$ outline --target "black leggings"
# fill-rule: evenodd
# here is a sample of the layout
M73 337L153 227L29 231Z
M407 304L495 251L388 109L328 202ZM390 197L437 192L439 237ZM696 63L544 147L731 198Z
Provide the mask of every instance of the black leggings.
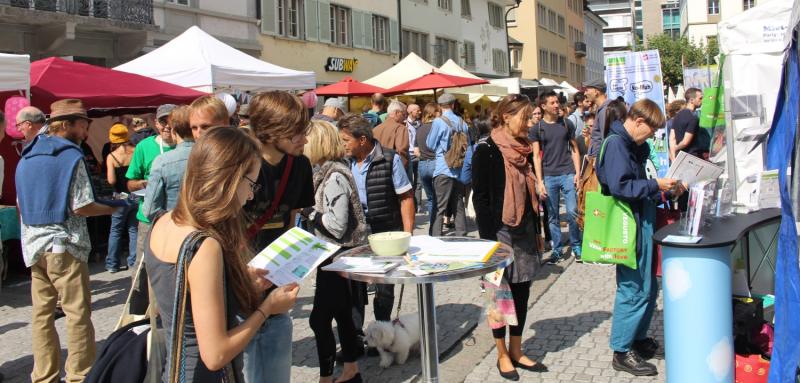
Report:
M515 326L507 326L510 327L510 336L521 336L523 332L526 320L528 306L527 308L532 281L526 281L528 282L514 283L509 284L513 299L517 317L518 324ZM506 333L506 326L491 330L495 339L505 339Z
M315 335L321 377L333 376L335 362L336 342L332 327L332 319L336 320L339 339L341 343L344 363L355 362L357 353L358 338L354 324L351 309L350 289L349 282L334 272L324 271L318 268L316 278L316 287L312 309L309 320L311 328Z

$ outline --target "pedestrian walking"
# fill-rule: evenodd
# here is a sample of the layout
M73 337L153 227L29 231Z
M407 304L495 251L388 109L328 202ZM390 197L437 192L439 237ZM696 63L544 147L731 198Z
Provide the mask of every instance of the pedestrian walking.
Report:
M15 176L21 224L21 242L25 264L31 271L33 370L31 374L31 382L55 382L60 380L60 362L61 348L55 326L54 310L58 296L67 319L67 339L66 380L70 382L83 382L95 359L96 347L94 330L91 319L91 292L89 286L88 258L92 247L85 217L114 214L119 209L96 202L80 143L87 140L90 121L81 101L76 99L66 99L53 102L48 123L49 134L38 135L22 152Z
M567 220L569 224L570 242L571 250L576 259L580 259L580 250L582 238L581 230L577 225L577 198L576 187L578 183L580 174L580 159L576 142L573 135L574 129L568 120L558 117L559 104L557 95L552 91L541 96L538 103L543 113L543 117L530 131L530 138L532 145L534 164L538 185L539 193L547 205L550 234L552 241L552 254L548 263L554 264L560 262L562 258L562 251L560 217L560 198L563 193L566 207Z
M416 139L416 145L419 150L419 180L426 197L426 207L429 217L429 234L432 232L435 209L437 208L435 191L433 185L433 176L435 169L435 163L436 155L428 146L426 141L432 128L432 123L434 119L438 117L440 113L440 109L438 105L434 103L429 103L424 106L421 121L422 123L417 132Z
M380 143L382 147L393 150L401 158L404 168L408 168L410 156L409 131L406 125L407 113L407 106L399 101L392 101L387 108L387 117L384 122L374 128L373 133L376 140Z
M260 170L259 145L238 127L225 127L212 130L192 150L186 170L186 179L175 209L153 220L153 229L145 242L145 263L164 327L168 329L167 360L162 381L244 383L242 353L269 316L285 314L294 304L299 288L296 284L276 288L265 298L259 293L272 286L263 275L245 267L244 259L249 259L242 206L253 197L259 186L255 181ZM240 323L237 314L244 318Z
M616 272L617 289L612 318L610 346L614 353L612 363L613 369L639 376L657 375L657 368L645 360L658 356L663 356L663 350L655 340L647 335L656 306L657 284L655 273L652 236L654 232L656 209L656 202L671 195L681 195L685 187L673 179L646 179L645 164L650 150L645 141L665 125L665 118L657 104L650 100L644 99L634 103L624 120L611 121L609 135L602 144L600 154L597 160L597 174L603 194L612 196L629 204L637 226L636 250L637 260L637 269L618 265Z
M367 228L365 215L358 196L358 190L346 160L343 144L335 126L323 121L313 121L307 137L304 153L316 168L314 175L315 205L302 211L308 227L315 235L341 247L339 253L365 243ZM359 294L355 290L362 284L354 283L335 272L322 270L323 266L330 265L336 253L317 267L313 306L309 319L316 341L321 383L332 383L336 356L336 342L332 327L332 320L336 320L339 339L342 349L343 372L335 381L353 383L362 381L356 360L363 354L364 348L354 324L351 309Z
M446 93L437 98L438 103L442 111L441 116L434 119L431 130L426 140L427 145L436 154L434 174L434 190L437 204L431 232L433 236L441 236L443 232L443 224L451 199L455 202L453 214L455 221L455 229L453 233L456 236L464 236L466 232L466 219L464 203L464 186L458 180L468 146L472 144L468 137L468 128L465 122L452 111L456 99L452 94Z
M514 251L514 261L504 270L502 281L508 287L516 316L516 325L508 326L502 325L492 330L498 353L497 367L501 376L511 380L519 380L516 368L537 372L549 371L546 366L530 359L523 354L521 337L525 326L529 296L533 278L539 262L540 254L534 227L539 204L536 189L536 178L533 168L533 152L527 140L529 131L533 127L532 116L533 107L527 96L512 94L501 100L492 116L493 129L488 137L480 140L473 157L473 178L474 184L473 199L480 238L499 241L512 247ZM510 334L508 345L506 341L506 326ZM508 298L499 294L495 298Z

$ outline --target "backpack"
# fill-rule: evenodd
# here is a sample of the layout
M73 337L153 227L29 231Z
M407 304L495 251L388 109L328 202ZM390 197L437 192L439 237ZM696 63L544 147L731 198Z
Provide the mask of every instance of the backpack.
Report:
M460 168L463 166L469 144L469 139L466 133L454 127L449 119L442 115L441 118L450 128L450 144L444 156L447 166L452 169Z
M381 123L379 116L376 114L370 113L366 112L368 113L363 113L362 115L370 124L372 128L374 128Z

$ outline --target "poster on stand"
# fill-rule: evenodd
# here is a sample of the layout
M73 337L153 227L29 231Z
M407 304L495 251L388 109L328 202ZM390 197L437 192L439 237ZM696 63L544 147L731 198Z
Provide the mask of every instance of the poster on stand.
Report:
M605 76L608 98L613 99L622 96L629 105L641 99L647 98L657 103L664 112L665 106L662 69L658 50L648 50L646 51L606 54L605 59L606 67Z

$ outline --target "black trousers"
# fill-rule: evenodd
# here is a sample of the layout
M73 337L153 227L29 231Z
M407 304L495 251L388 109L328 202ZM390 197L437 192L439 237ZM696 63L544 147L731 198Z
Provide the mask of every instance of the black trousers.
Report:
M392 308L394 303L394 285L388 284L375 284L375 296L373 300L373 310L376 320L381 321L390 321ZM362 301L354 300L352 306L352 317L358 334L363 337L363 326L365 318L365 306L367 301L366 297ZM350 282L356 284L357 291L363 289L366 295L366 283L360 282Z
M528 282L514 283L509 284L513 299L518 323L516 326L506 326L510 328L509 332L511 336L521 336L523 332L525 325L527 313L527 309L532 281L526 281ZM492 330L494 339L505 339L506 333L506 327L497 328Z
M335 363L336 343L332 327L332 319L336 320L339 339L341 343L344 362L355 362L360 339L358 336L351 312L352 301L349 281L335 273L318 269L316 277L316 287L312 309L309 320L311 328L315 335L320 369L320 376L325 377L333 375Z

